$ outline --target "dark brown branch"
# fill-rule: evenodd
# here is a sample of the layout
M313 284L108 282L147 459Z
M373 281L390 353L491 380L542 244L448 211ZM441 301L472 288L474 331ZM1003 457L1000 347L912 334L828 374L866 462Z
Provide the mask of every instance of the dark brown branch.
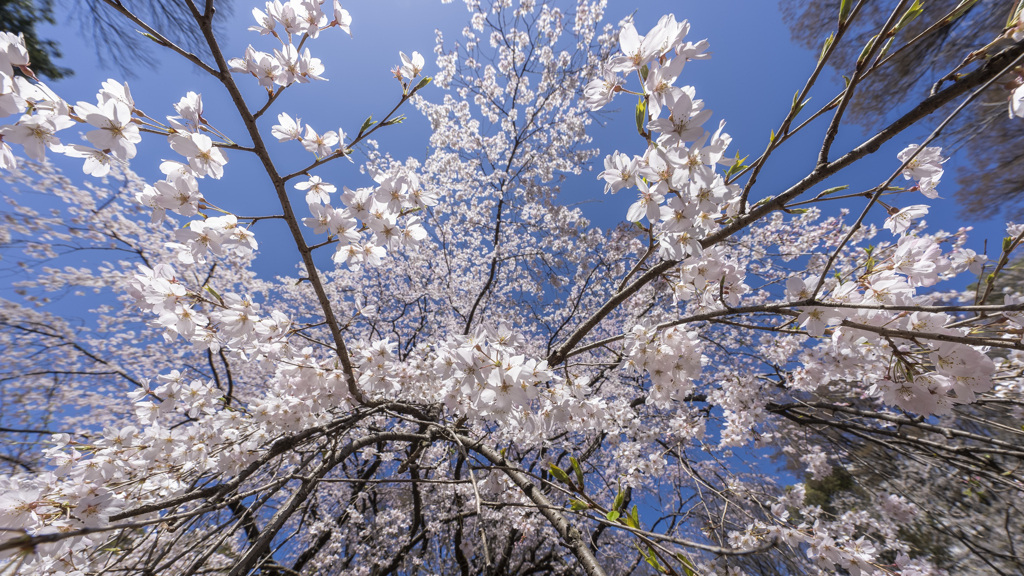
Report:
M924 100L913 109L843 156L823 166L818 166L797 183L776 197L755 207L748 213L735 219L717 232L701 241L701 245L705 248L718 244L757 221L771 213L784 208L789 201L864 157L878 151L882 145L918 121L931 114L958 97L1000 75L1006 67L1024 53L1024 40L1011 46L953 84ZM623 290L617 293L571 334L567 340L547 358L548 363L553 366L563 363L572 349L604 319L622 303L649 283L676 265L678 261L664 261L650 269Z

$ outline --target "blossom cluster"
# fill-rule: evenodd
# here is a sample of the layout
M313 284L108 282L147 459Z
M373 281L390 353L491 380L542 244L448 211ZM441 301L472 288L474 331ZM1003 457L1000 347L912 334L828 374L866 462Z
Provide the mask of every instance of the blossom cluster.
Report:
M933 199L939 197L936 188L943 173L942 165L947 159L941 157L941 147L926 147L922 148L916 144L911 144L898 154L898 159L905 164L903 175L905 179L915 181L918 188L926 197Z
M259 314L261 308L251 297L228 293L221 295L212 290L207 290L207 296L188 289L175 275L173 268L166 264L158 264L152 269L139 264L140 273L135 275L128 290L136 306L155 315L153 325L163 329L167 338L173 340L176 334L200 350L211 349L216 352L224 346L246 354L261 354L277 357L276 349L291 328L292 322L282 313L275 311L264 317Z
M270 93L277 87L283 88L295 83L306 83L312 80L323 80L324 67L320 59L312 56L309 47L298 53L306 39L316 39L322 30L336 26L350 34L351 16L338 1L334 0L332 12L325 12L322 0L289 0L283 3L279 0L274 0L266 3L266 12L254 7L252 12L257 24L248 29L264 35L272 35L281 42L281 49L273 49L273 54L256 50L250 45L246 50L243 58L233 58L228 63L232 72L251 75ZM300 37L298 48L293 41L295 36Z
M718 245L705 252L700 241L720 228L722 219L738 215L739 187L727 184L714 166L732 164L723 154L731 139L722 132L724 121L713 135L701 127L710 116L692 87L678 88L673 85L687 60L704 56L707 43L683 44L689 26L667 15L645 36L639 36L628 21L619 32L623 54L612 59L604 76L589 83L586 92L587 103L596 111L625 89L616 72L634 73L643 82L638 116L648 119L637 127L649 130L647 152L632 158L618 151L607 157L600 177L606 181L605 193L632 187L639 188L639 196L626 213L630 223L646 220L662 259L680 263L674 296L678 303L699 296L703 309L738 305L746 290L743 267L727 260ZM946 314L892 313L872 306L912 306L917 303L916 290L968 269L978 273L986 258L962 247L945 255L936 236L916 233L913 221L928 212L928 206L917 205L894 211L885 226L901 237L885 259L875 263L859 278L838 282L816 276L788 278L786 295L796 303L811 300L834 301L851 307L799 306L796 322L811 337L822 338L829 328L834 348L850 356L853 365L880 349L889 350L886 378L876 380L865 374L866 385L886 402L921 414L946 413L954 403L971 403L977 393L991 388L992 363L982 351L968 345L930 340L923 350L904 340L895 343L883 334L841 325L847 323L940 336L968 334L968 330L945 328L953 319ZM898 153L906 179L915 179L918 189L928 198L935 198L944 160L938 147L921 147L915 144ZM647 356L628 343L627 364L644 369ZM658 390L658 375L674 373L661 367L652 374L652 390ZM651 334L638 340L652 343ZM832 369L824 379L838 374ZM669 118L659 118L664 110Z
M833 378L852 378L863 381L868 387L867 392L877 396L884 402L918 414L947 414L954 404L974 403L977 393L990 390L995 367L983 348L945 339L968 336L969 329L951 327L956 319L947 313L889 311L875 307L912 306L925 296L917 296L917 287L935 284L940 274L955 273L951 259L943 255L935 236L902 236L888 259L878 264L871 274L839 284L819 299L826 305L801 307L796 321L812 337L823 337L829 327L833 327L828 338L829 354L824 358L806 357L799 386L813 386ZM787 293L793 301L804 301L810 297L819 279L791 277L787 283ZM978 256L960 254L960 271L968 268L966 261ZM915 333L919 341L907 336Z
M441 378L453 380L452 392L448 399L451 409L466 412L471 412L480 417L501 420L522 416L522 410L529 407L540 391L539 385L552 381L554 377L545 362L527 358L518 352L523 343L522 336L503 325L495 329L482 329L470 336L454 337L439 347L435 364Z
M187 382L175 371L157 378L159 385L151 388L147 379L142 388L130 394L141 426L108 427L94 442L83 443L66 434L55 435L45 453L52 467L51 471L31 479L9 479L0 500L0 521L6 530L3 541L20 532L43 534L107 526L111 515L147 503L179 495L189 487L180 478L182 468L193 474L212 470L236 472L257 456L256 449L266 437L260 433L238 435L244 428L238 420L240 413L213 410L221 394L211 384L198 381ZM23 561L25 573L51 574L76 572L90 565L90 547L103 541L103 537L79 536L38 548ZM189 417L188 425L167 427L160 415L178 413Z
M653 325L636 325L628 334L625 345L627 355L622 367L641 373L646 372L652 381L646 403L667 409L676 402L684 401L694 386L693 380L699 376L706 358L702 356L702 346L697 338L697 332L688 332L678 327L670 327L660 330Z
M331 194L337 191L336 186L325 182L317 176L311 176L308 181L297 183L294 188L305 192L311 216L303 219L304 225L313 229L315 234L328 234L328 241L337 244L333 259L339 265L345 264L357 270L363 264L378 266L389 250L402 248L415 249L427 235L420 216L411 214L438 203L435 195L424 191L416 174L406 170L396 170L390 173L377 173L373 176L377 186L351 190L346 187L338 199L339 208L331 207Z
M137 143L141 141L139 127L133 119L134 106L127 84L118 84L112 80L105 82L97 96L97 105L82 101L72 107L42 83L29 81L34 76L29 68L28 53L23 36L4 32L0 37L0 111L8 115L22 114L15 123L0 126L0 168L11 170L17 166L10 143L21 144L29 157L40 162L44 160L47 149L55 153L85 159L84 172L94 176L102 176L109 172L109 164L115 161L126 162L135 156ZM87 124L94 129L85 134L86 138L95 148L78 144L63 145L56 133L78 124ZM13 67L19 68L25 74L14 77Z
M666 15L646 36L639 36L632 22L626 22L618 33L622 54L611 58L603 76L589 83L585 91L586 103L594 111L610 103L617 94L625 91L625 80L617 74L636 75L641 84L640 103L637 108L637 126L648 142L647 150L641 155L632 157L617 151L606 157L600 178L606 182L605 193L615 193L625 188L639 188L638 198L627 210L626 219L642 227L644 219L662 260L677 261L689 258L690 271L716 259L705 256L701 240L720 229L723 219L737 215L741 190L736 184L727 184L723 175L716 172L716 166L732 166L735 161L724 155L732 139L724 130L725 122L721 122L713 133L702 127L712 115L692 86L675 86L687 61L708 59L708 41L683 42L689 30L688 21L677 22L674 16ZM708 277L700 273L680 282L676 297L686 300L703 291ZM725 274L730 295L742 294L741 278ZM722 268L714 262L709 268Z
M181 158L161 163L162 181L125 177L129 210L109 216L93 209L99 197L52 187L62 199L75 198L76 221L99 238L129 238L145 265L104 263L97 275L86 269L45 269L30 287L113 286L134 306L100 309L99 353L77 343L74 330L50 331L45 317L1 302L0 343L45 340L39 349L11 350L12 365L68 349L68 362L20 378L118 379L110 398L130 398L119 413L84 417L97 430L55 436L38 460L46 472L0 476L0 540L139 522L109 538L84 534L11 552L24 574L75 574L146 565L150 539L174 557L164 570L251 571L244 558L278 563L286 554L258 549L259 541L306 547L294 572L380 569L376 561L394 553L396 573L418 541L455 531L462 570L489 555L566 555L552 526L596 520L622 529L593 534L604 558L635 556L638 535L669 548L691 533L739 553L691 562L677 554L685 573L742 574L742 558L785 550L795 571L932 574L928 560L910 559L903 529L921 513L913 494L876 483L832 495L828 508L810 503L803 483L784 489L779 475L740 472L745 449L775 449L816 483L845 471L856 454L842 451L850 429L865 439L892 438L958 459L968 444L948 445L960 431L943 427L978 398L1020 399L1024 354L993 355L989 345L1018 346L1021 295L1008 291L1003 308L986 306L987 293L937 292L940 282L984 271L988 258L965 247L966 233L929 232L923 219L931 206L886 207L885 230L808 208L784 207L755 220L757 203L736 184L725 125L705 130L711 114L692 86L676 86L687 61L708 59L708 42L686 42L690 24L667 15L643 37L627 19L618 30L597 28L605 2L579 2L572 13L531 1L494 3L489 11L467 0L472 17L462 44L446 52L438 32L438 84L453 91L436 104L409 88L427 64L418 52L400 53L401 102L411 99L435 127L426 159L400 162L370 146L363 169L374 184L350 190L322 168L365 143L370 121L353 137L280 113L270 133L281 142L295 141L316 158L305 168L270 178L286 216L236 217L199 191L199 180L224 177L228 150L269 154L258 138L249 149L220 132L204 115L201 95L188 91L163 123L137 110L126 83L105 82L96 102L69 106L31 77L23 38L0 34L0 109L24 116L1 130L5 168L15 168L10 141L41 161L47 150L83 159L86 174L121 176L145 132L162 135ZM267 89L265 113L286 86L322 79L323 67L304 45L331 26L348 32L351 16L335 1L332 16L319 0L273 0L254 12L254 31L281 41L272 54L249 49L230 66ZM580 173L598 152L584 149L589 115L627 93L639 98L635 119L646 148L640 156L615 152L604 159L605 193L637 189L623 225L609 232L592 228L578 209L557 204L561 174ZM265 281L248 268L259 245L246 221L284 217L304 258L299 277ZM944 156L927 142L899 152L900 172L930 199L937 198ZM60 225L21 206L0 240ZM417 569L446 574L455 560L426 546L410 563ZM654 500L681 519L663 533L639 514ZM88 126L87 146L62 145L55 132L75 125ZM336 269L323 274L311 255L333 244ZM540 477L560 490L526 489L519 475ZM982 336L965 312L992 312ZM1005 256L1024 238L1024 227L1010 227ZM56 248L39 241L25 251L56 258ZM569 522L548 522L564 504L576 513ZM655 547L640 548L649 565L659 566ZM292 198L304 200L310 214L293 215ZM287 522L300 527L292 536L274 535ZM558 43L569 29L577 55ZM973 298L980 306L940 306ZM899 432L920 425L921 439ZM251 130L254 115L239 107Z

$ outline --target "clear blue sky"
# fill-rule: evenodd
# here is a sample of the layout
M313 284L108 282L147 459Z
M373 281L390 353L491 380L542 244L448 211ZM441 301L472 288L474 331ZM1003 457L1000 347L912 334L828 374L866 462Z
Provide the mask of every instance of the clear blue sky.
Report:
M722 0L714 2L610 0L606 19L613 23L635 11L638 30L643 33L668 11L691 22L690 40L710 39L712 60L687 64L680 84L692 84L714 114L710 126L725 118L734 140L730 152L756 157L788 110L794 91L802 86L818 55L794 45L776 4L769 0ZM427 57L427 74L433 73L432 54L435 27L442 30L448 43L461 39L460 31L469 21L463 1L442 4L439 0L382 0L346 3L354 18L352 39L333 29L309 46L325 62L327 83L292 86L261 121L268 135L278 111L300 116L321 132L341 128L354 133L368 114L380 119L398 98L398 87L388 70L398 62L398 51L419 51ZM247 140L223 89L180 57L156 50L160 65L129 80L137 105L157 119L174 112L171 106L189 90L202 92L206 117L225 133ZM632 121L632 100L622 98L613 105L622 107L607 127L593 126L591 133L601 153L594 171L569 180L564 188L566 203L577 203L596 226L610 227L622 220L633 195L602 196L602 185L596 179L602 157L616 148L634 154L643 150ZM223 181L201 180L201 190L216 203L246 215L278 213L272 191L255 158L245 153L229 151L230 161ZM91 43L72 22L42 28L41 37L57 39L65 56L59 63L75 70L76 76L50 85L68 101L93 100L100 82L107 78L123 79L118 70L99 68ZM760 178L754 199L782 191L812 168L826 120L820 120L804 135L786 143ZM932 229L954 230L963 225L976 226L970 245L980 252L983 239L996 247L1005 231L1001 221L969 221L959 217L952 171L962 159L954 157L947 165L947 177L938 190L947 199L931 201L916 195L899 200L899 206L925 202L933 205L928 220ZM866 189L881 183L898 165L895 154L908 143L919 139L940 119L934 119L917 131L884 147L878 154L821 187L850 184L852 189ZM380 146L397 157L424 156L428 135L428 123L409 107L409 122L382 132ZM240 56L247 44L269 51L269 40L245 29L252 24L249 2L238 0L223 46L228 57ZM147 135L132 168L151 181L160 178L159 159L178 157L157 136ZM284 243L263 243L257 267L264 274L292 274L298 255ZM368 179L343 160L317 172L328 182L353 187L370 185ZM295 142L280 144L271 144L282 173L305 165L312 157ZM839 90L830 73L825 73L806 111L825 102ZM857 126L842 131L833 149L836 156L859 143L865 136ZM265 97L253 80L239 78L253 108L259 106ZM80 175L80 161L51 156L75 179ZM264 235L280 223L261 222L255 232ZM425 97L440 98L440 90L428 86ZM880 208L870 221L879 225L884 217ZM75 136L64 132L64 141L74 141ZM862 202L851 205L858 213Z
M644 34L664 13L691 21L690 40L706 38L711 42L712 60L687 64L680 83L692 85L714 115L709 127L726 118L734 142L730 152L756 157L790 108L792 98L813 68L817 55L793 44L776 3L771 0L662 1L610 0L606 20L614 23L636 10L637 29ZM389 69L399 62L398 52L418 51L427 57L426 74L433 74L434 28L440 28L449 43L459 39L469 17L462 0L443 5L439 0L379 0L345 3L353 15L352 39L333 29L309 46L324 61L328 83L292 86L261 121L267 138L278 112L287 112L311 123L319 131L342 129L353 134L369 114L380 119L401 95ZM206 117L220 129L244 143L247 138L222 87L176 55L154 49L160 64L153 69L140 69L129 81L138 107L157 119L174 113L171 106L189 91L202 92ZM620 98L611 108L622 107L607 126L592 126L593 145L602 151L593 170L564 184L564 202L578 205L594 224L606 229L622 221L634 196L630 191L607 197L596 178L603 156L616 149L632 154L644 150L633 125L632 98ZM255 157L231 150L224 180L201 180L201 190L217 204L247 215L280 213L273 192ZM59 63L76 71L74 77L50 85L69 102L93 101L102 80L125 80L117 70L99 68L91 40L82 36L75 22L41 28L41 37L57 39L65 56ZM819 120L810 130L786 143L760 177L753 200L782 191L811 170L827 120ZM947 199L930 201L916 194L900 200L897 205L928 203L933 207L928 219L933 230L975 226L970 245L980 252L984 239L997 248L1004 233L1003 222L962 219L954 199L956 165L967 160L955 157L947 165L947 177L938 190ZM878 185L899 166L895 155L908 143L919 140L941 119L935 118L819 188L848 184L857 191ZM257 269L262 275L293 274L299 257L289 242L266 242L272 231L279 239L286 231L277 220L259 223L255 233L262 239ZM400 158L425 156L429 124L409 106L409 121L380 134L381 148ZM247 0L238 0L223 45L228 57L241 56L248 43L267 51L271 41L245 29L253 23ZM163 178L158 169L160 159L177 157L158 136L147 135L131 167L150 181ZM316 173L336 186L365 187L372 182L347 162L338 161ZM312 156L294 142L279 144L270 144L281 172L286 173L308 164ZM830 71L823 75L805 113L827 101L840 90ZM847 127L833 146L835 156L857 145L866 137L859 127ZM252 79L239 78L252 108L261 106L265 95ZM50 155L70 177L81 180L80 161ZM63 259L60 265L90 265L89 256L72 255ZM71 298L56 305L57 312L72 312L82 301ZM8 278L0 278L0 296L13 297ZM442 92L431 85L422 94L438 100ZM881 226L883 212L878 208L869 221ZM322 251L320 266L330 268L329 251ZM64 132L64 142L75 142L75 135ZM969 282L966 278L950 287L962 288ZM863 201L849 204L857 214ZM94 305L99 297L88 296L88 305Z

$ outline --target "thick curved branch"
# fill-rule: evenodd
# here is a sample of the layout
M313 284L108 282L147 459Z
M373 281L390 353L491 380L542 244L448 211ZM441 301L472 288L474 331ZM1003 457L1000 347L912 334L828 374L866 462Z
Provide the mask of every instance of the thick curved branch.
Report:
M913 109L843 156L825 165L817 167L806 176L781 194L755 207L748 213L735 219L717 232L702 240L701 244L705 249L721 242L773 212L783 209L789 201L864 157L878 151L881 146L915 123L971 90L1001 75L1008 66L1024 53L1024 41L1014 44L953 84L923 101ZM552 366L562 363L569 355L570 351L606 317L622 303L645 286L679 263L678 261L663 261L646 272L635 281L617 293L604 305L595 312L554 352L547 359Z
M335 344L335 350L345 375L348 388L353 399L362 402L364 399L357 386L350 357L341 332L340 326L313 260L311 251L304 240L299 222L292 208L285 185L286 180L279 175L260 134L257 124L233 78L231 70L224 57L214 33L211 19L199 17L197 21L201 28L219 69L218 77L227 90L253 142L253 148L271 181L283 210L283 215L302 258L306 270L307 278L313 287Z

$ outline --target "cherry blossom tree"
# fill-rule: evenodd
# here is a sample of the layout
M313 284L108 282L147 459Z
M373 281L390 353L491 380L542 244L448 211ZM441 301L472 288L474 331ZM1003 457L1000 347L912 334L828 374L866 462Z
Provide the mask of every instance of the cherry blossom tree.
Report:
M392 102L358 126L326 127L307 111L280 109L279 96L330 77L315 53L318 37L358 27L340 4L293 0L253 8L252 46L226 56L214 27L215 1L185 1L209 55L189 53L117 0L107 3L156 42L211 76L230 97L241 133L231 134L187 86L165 120L145 114L124 82L103 81L95 102L69 104L35 78L21 37L0 36L0 104L10 117L0 130L4 176L10 186L60 201L48 212L10 197L0 232L5 264L20 270L19 300L0 300L3 466L0 482L0 553L6 574L723 574L1002 574L1021 571L1024 295L995 287L1024 239L1024 226L1009 224L1003 246L991 259L969 246L968 230L930 231L923 216L953 207L939 197L947 154L932 143L982 92L1005 85L1011 124L1020 122L1024 27L1021 16L927 97L849 151L833 148L858 85L941 26L911 38L900 32L921 13L919 2L899 0L857 60L844 89L815 111L807 96L865 4L843 0L815 68L759 157L739 157L722 120L684 79L690 66L714 66L709 43L690 36L691 23L666 14L651 30L638 30L631 18L605 24L605 2L581 0L566 6L468 0L469 23L456 43L438 33L433 60L399 45ZM634 199L614 229L600 230L559 197L570 177ZM793 173L786 190L763 190L757 178L791 137L822 129L821 149L809 173ZM275 212L253 215L240 195L207 192L243 154L258 160ZM900 151L870 190L849 191L842 178L913 126L932 135ZM600 110L618 104L634 110L618 120L636 126L637 138L608 155L591 148L587 130ZM425 159L396 159L381 146L414 108L433 128ZM265 243L290 243L298 254L293 277L261 278L252 264ZM110 296L82 325L46 306L52 295L87 290ZM168 152L158 181L146 181L129 167L139 148L165 138ZM84 184L61 174L46 157L61 154L83 160ZM93 267L59 267L69 254L103 250ZM361 155L359 177L336 179L335 164ZM282 149L308 152L305 165L283 167ZM76 125L90 145L69 143ZM246 100L245 83L266 95Z

